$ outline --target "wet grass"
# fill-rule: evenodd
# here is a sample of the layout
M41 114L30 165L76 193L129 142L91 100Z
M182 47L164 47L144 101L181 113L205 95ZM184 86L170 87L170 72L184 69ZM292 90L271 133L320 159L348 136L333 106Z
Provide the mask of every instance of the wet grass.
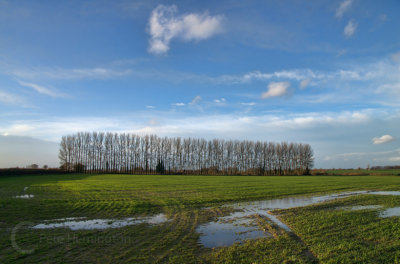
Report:
M380 204L386 207L400 206L400 197L387 196L371 197L366 196L354 197L324 205L282 211L282 219L291 226L304 243L299 243L298 238L282 234L273 239L261 239L217 249L207 249L198 244L199 234L195 231L197 226L228 213L228 209L219 208L222 203L266 199L297 195L310 195L357 190L400 190L400 177L390 176L356 176L336 177L332 176L270 177L242 176L104 175L89 175L72 174L66 175L0 177L0 263L35 263L39 262L56 263L127 263L308 263L312 262L304 252L311 250L322 263L352 262L375 255L377 262L389 260L394 263L400 249L398 242L400 228L397 218L382 219L370 211L344 211L329 209L338 206ZM30 226L41 223L45 220L70 217L107 218L117 218L151 215L164 212L171 221L158 225L139 224L116 229L72 231L68 229L32 230ZM34 249L32 253L17 251L10 241L14 232L17 246L24 250ZM18 199L13 197L33 193L34 199ZM347 230L366 223L366 227L359 227L350 234ZM359 241L351 242L352 237ZM383 258L388 255L395 257Z
M319 260L322 263L400 263L400 224L399 217L395 217L383 218L379 217L379 213L386 208L392 208L400 205L400 196L395 196L363 195L334 201L318 205L287 210L274 211L280 214L280 218L291 227L294 232L299 236ZM360 205L381 205L383 209L347 210L342 208Z

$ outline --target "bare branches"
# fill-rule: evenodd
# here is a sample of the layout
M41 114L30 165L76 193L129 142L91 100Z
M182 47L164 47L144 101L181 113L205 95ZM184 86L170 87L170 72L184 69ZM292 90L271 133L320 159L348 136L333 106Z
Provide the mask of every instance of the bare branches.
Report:
M209 140L193 138L161 138L155 135L140 136L133 134L119 134L92 132L79 132L79 133L62 137L60 145L59 157L62 168L69 171L92 173L121 173L144 174L193 174L216 175L297 175L308 174L313 165L313 152L310 145L284 142L279 143L213 139Z

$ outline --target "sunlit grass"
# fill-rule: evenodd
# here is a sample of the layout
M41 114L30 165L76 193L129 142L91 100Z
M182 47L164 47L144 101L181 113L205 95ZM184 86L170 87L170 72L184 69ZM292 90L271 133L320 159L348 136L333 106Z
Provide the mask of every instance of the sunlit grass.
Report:
M285 176L269 177L247 176L184 176L162 175L105 175L70 174L58 175L0 177L0 263L70 262L91 263L96 262L109 263L124 262L139 263L194 263L198 262L211 263L257 263L308 262L303 252L305 247L289 236L281 236L275 239L265 239L250 241L244 244L214 250L203 248L198 242L199 234L195 232L196 227L228 212L218 207L226 202L267 199L295 195L311 195L325 193L335 193L353 190L400 190L400 177L390 176L348 176L344 177L322 176ZM372 254L362 251L372 249L347 242L347 228L353 227L367 218L370 232L362 231L357 238L360 242L364 234L381 247L372 252L378 253L387 250L397 255L399 245L393 240L400 227L391 219L378 219L376 215L362 212L345 212L315 207L309 207L296 211L289 210L283 217L295 230L322 262L339 259L339 252L345 252L347 262L361 248L360 255L355 259ZM41 223L45 220L69 217L108 218L118 218L156 214L164 212L171 221L155 226L142 224L113 229L72 231L68 229L33 230L26 227L30 224ZM358 204L381 204L386 207L400 204L397 198L387 197L371 198L361 197L350 198L336 204L352 205L356 200ZM18 230L16 238L21 248L35 248L33 254L24 254L17 251L11 246L11 233L20 222L30 222ZM14 195L35 194L33 199L15 199ZM333 225L342 218L344 225ZM339 237L341 227L346 233ZM392 234L393 239L384 235ZM25 193L23 187L29 187ZM388 240L387 247L383 246ZM381 224L372 224L373 221Z

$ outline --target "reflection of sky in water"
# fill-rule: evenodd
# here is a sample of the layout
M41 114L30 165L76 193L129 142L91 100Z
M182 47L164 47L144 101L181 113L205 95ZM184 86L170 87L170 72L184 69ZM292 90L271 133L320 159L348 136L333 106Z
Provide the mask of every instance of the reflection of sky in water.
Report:
M369 194L382 195L391 195L398 196L400 195L400 191L372 191L374 192L369 192Z
M252 239L264 237L271 237L271 234L261 231L253 222L252 215L258 215L265 216L278 226L286 231L291 232L290 228L282 222L275 216L267 211L278 209L286 209L307 206L340 198L345 198L351 196L363 194L386 195L400 195L400 191L357 191L312 197L290 197L286 198L260 201L233 203L226 206L237 211L228 216L218 218L216 222L212 222L202 225L197 228L197 232L200 233L200 243L204 246L210 248L220 246L228 246L236 242L242 242L247 239ZM347 207L348 210L356 210L377 209L382 207L378 205L370 205L366 206L359 206ZM400 215L400 207L395 210L387 212L384 217ZM240 232L247 232L243 234Z
M242 242L248 239L254 239L264 237L268 237L272 236L269 233L261 231L257 226L247 226L241 225L237 222L230 223L218 222L211 222L206 225L200 226L197 228L197 232L208 234L200 236L200 243L205 246L210 248L222 246L228 246L236 242ZM244 221L238 221L243 222Z
M90 230L97 229L118 228L126 226L144 223L151 224L160 224L168 221L164 214L160 214L150 217L133 218L117 219L99 219L81 220L77 220L83 217L77 218L67 218L63 219L53 220L55 222L51 223L39 224L31 228L36 229L62 228L68 228L72 230ZM44 222L51 222L48 220Z
M347 206L339 207L336 209L341 210L357 211L362 210L372 210L381 208L384 206L378 205L358 205L356 206Z
M394 208L390 208L385 210L380 213L380 217L387 218L387 217L400 216L400 207L396 207Z
M15 198L27 199L34 198L34 195L30 194L27 194L23 195L15 196Z

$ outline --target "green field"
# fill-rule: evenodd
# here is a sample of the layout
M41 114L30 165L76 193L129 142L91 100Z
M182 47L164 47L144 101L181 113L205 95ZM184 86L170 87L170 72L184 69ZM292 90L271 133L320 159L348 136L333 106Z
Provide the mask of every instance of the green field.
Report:
M311 253L321 263L400 263L400 226L399 217L379 218L375 211L368 210L354 211L336 210L337 206L366 205L381 205L385 208L400 206L400 196L361 195L306 207L276 211L280 218L292 228L296 236L283 233L273 238L257 239L223 248L207 249L198 244L199 235L195 230L197 226L229 213L221 205L228 202L257 200L300 195L312 195L326 193L335 193L353 190L400 190L400 176L280 176L274 177L238 176L105 175L104 175L68 174L60 175L0 177L0 263L7 263L140 263L309 263L311 258L306 253ZM86 217L90 219L117 218L152 215L163 212L171 220L160 225L141 224L111 229L74 231L64 228L36 230L29 228L35 224L42 223L46 220L73 217ZM12 246L12 234L19 249L33 249L32 253L23 253ZM18 199L13 197L27 193L35 195L33 199Z

